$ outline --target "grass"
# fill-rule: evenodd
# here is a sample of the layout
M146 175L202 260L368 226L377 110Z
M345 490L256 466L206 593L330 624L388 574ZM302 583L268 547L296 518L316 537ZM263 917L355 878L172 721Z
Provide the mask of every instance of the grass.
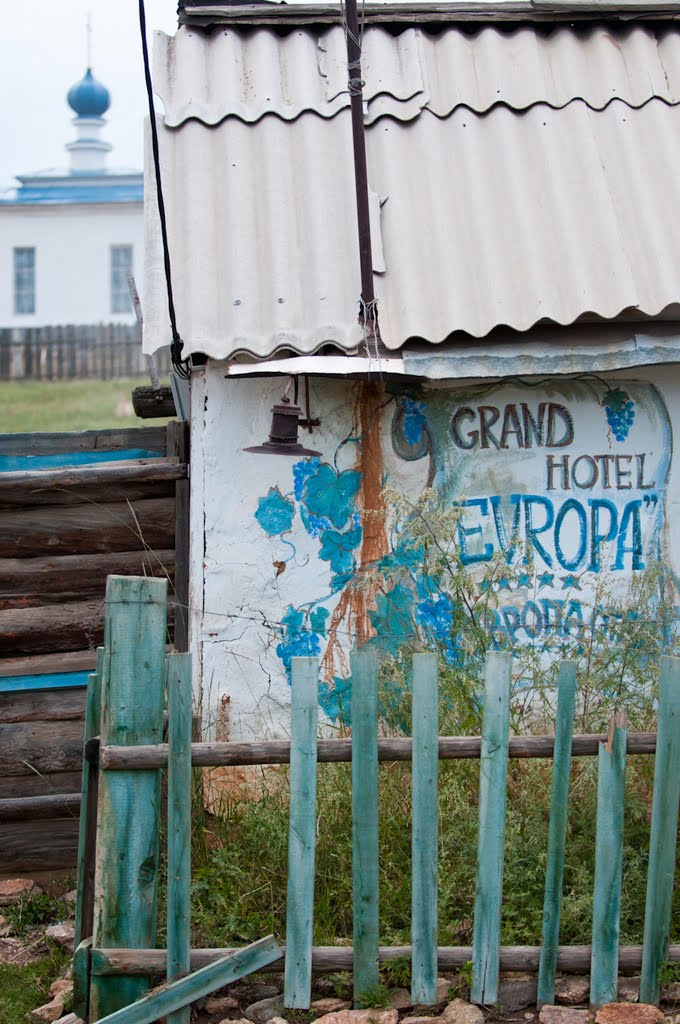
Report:
M77 381L0 381L0 433L77 431L82 430L151 426L167 422L167 418L144 420L138 418L132 409L131 394L133 388L145 384L144 378L129 379Z
M288 811L287 770L280 769L263 776L266 789L258 802L241 801L225 805L223 813L209 821L207 835L198 830L195 836L192 906L193 945L227 946L249 942L270 931L283 939L285 920ZM551 761L514 760L509 770L502 932L502 942L507 945L540 945L551 782ZM471 937L477 839L478 762L459 761L440 763L439 942L444 945L470 945ZM321 764L318 773L317 840L314 941L322 946L352 935L351 766ZM399 763L380 765L380 943L399 944L410 942L411 888L410 765ZM573 767L560 941L568 945L591 942L596 796L596 758L578 759ZM653 758L636 756L628 758L621 927L622 944L634 944L642 941L649 839L648 808L651 804ZM671 942L680 938L680 894L676 885Z
M29 1012L49 1000L49 987L64 970L70 959L68 953L55 948L47 955L26 965L7 965L0 963L0 1021L4 1024L26 1024Z

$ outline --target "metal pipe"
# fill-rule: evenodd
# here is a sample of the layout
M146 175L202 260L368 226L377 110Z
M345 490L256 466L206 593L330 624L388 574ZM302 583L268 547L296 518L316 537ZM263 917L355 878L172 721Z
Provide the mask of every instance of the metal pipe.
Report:
M379 336L378 319L374 290L366 151L363 112L363 82L361 76L361 53L357 6L356 0L346 0L346 36L348 63L348 86L350 99L357 212L361 276L361 307L359 319L375 336Z

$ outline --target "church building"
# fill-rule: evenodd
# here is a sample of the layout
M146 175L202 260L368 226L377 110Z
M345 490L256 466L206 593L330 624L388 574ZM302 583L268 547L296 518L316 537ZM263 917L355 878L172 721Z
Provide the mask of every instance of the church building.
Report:
M106 166L112 145L101 137L111 101L108 89L95 78L89 66L83 78L69 89L66 100L74 114L75 138L66 144L71 165L17 176L19 186L0 196L0 328L74 324L134 323L134 314L127 280L129 272L141 277L143 242L143 176L141 171Z

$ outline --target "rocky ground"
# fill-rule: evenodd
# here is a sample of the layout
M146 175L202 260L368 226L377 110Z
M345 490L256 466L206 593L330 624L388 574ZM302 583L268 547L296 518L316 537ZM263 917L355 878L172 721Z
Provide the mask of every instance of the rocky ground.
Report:
M501 979L497 1005L481 1008L468 1002L465 976L449 975L438 978L436 1003L431 1006L414 1006L407 987L381 986L374 1008L352 1009L350 974L316 978L311 1007L309 1011L288 1011L283 1007L282 976L252 977L195 1004L191 1015L195 1024L488 1024L589 1024L593 1016L588 1007L589 977L581 975L559 976L556 988L556 1005L536 1009L536 975L509 975ZM0 882L0 964L22 966L42 958L52 942L69 951L73 947L74 923L69 913L75 906L75 892L67 892L60 900L68 915L64 921L27 930L14 928L11 920L17 916L10 909L40 894L40 888L27 878ZM601 1008L594 1016L595 1024L680 1024L680 982L669 985L663 989L661 1009L638 1003L639 977L621 977L618 986L618 1001ZM83 1024L70 1010L73 987L71 969L69 965L50 985L49 1000L30 1012L30 1024Z

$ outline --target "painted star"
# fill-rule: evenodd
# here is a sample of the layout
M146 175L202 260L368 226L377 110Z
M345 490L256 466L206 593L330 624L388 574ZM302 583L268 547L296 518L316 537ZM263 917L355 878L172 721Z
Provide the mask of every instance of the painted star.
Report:
M548 573L547 572L542 574L538 577L539 588L546 586L552 586L554 581L554 574Z
M582 589L577 577L571 574L560 578L563 583L563 590L571 589L575 589L580 590Z
M511 581L509 577L505 576L499 578L497 582L497 590L505 589L510 590L511 588Z
M518 589L523 587L527 588L531 586L531 577L526 573L520 573L517 579L517 587Z

